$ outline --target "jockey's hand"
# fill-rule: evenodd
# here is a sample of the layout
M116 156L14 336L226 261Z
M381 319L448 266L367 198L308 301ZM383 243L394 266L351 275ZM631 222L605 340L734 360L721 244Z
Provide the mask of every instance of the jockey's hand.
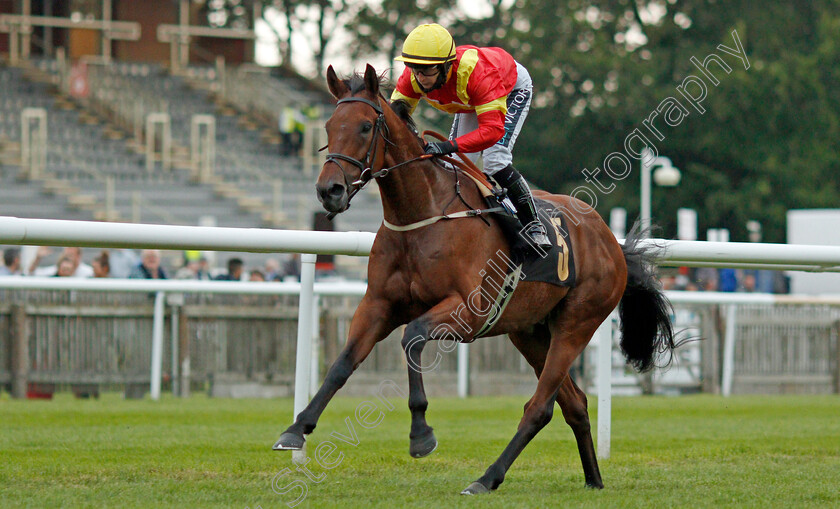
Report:
M424 151L425 154L440 155L445 155L453 153L458 151L457 145L454 140L449 140L442 142L431 142L426 145Z

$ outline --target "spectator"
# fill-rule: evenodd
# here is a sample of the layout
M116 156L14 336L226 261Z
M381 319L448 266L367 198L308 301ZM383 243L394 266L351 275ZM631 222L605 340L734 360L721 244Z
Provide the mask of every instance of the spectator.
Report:
M198 270L196 275L196 279L203 280L211 280L213 279L210 266L209 261L206 257L202 256L199 260L198 265Z
M98 257L94 258L91 265L92 265L94 276L96 278L110 278L110 258L108 250L103 250Z
M745 271L741 280L741 284L737 291L741 292L748 293L753 293L757 291L756 284L756 276L754 271Z
M756 291L763 293L774 293L775 289L776 271L766 270L755 270L756 278Z
M166 273L160 265L161 259L160 251L156 249L149 249L141 251L141 261L133 270L128 278L137 279L167 279Z
M718 287L718 278L717 269L709 267L702 267L695 270L695 280L700 290L705 291L717 291Z
M700 284L700 289L703 291L718 291L718 278L716 274L715 277L704 282Z
M206 257L202 255L200 251L185 251L184 255L184 265L176 272L175 279L209 280L213 279L210 270L209 263Z
M73 265L73 269L69 277L75 277L86 278L93 277L93 267L82 262L82 257L81 248L77 247L65 247L58 259L68 258ZM35 257L29 267L27 274L37 276L53 276L57 275L58 269L58 264L49 266L40 267L38 266L44 258L50 255L52 251L50 247L41 245L38 249Z
M239 258L234 257L229 259L227 264L228 270L227 274L223 274L216 277L216 280L225 281L240 281L242 278L243 268L244 262Z
M316 104L311 104L304 107L302 112L304 118L306 122L311 123L317 123L321 121L321 116L322 114L320 105Z
M790 277L784 273L780 271L774 271L774 278L773 293L784 294L790 293Z
M302 140L302 134L299 128L301 121L302 113L296 108L291 106L287 106L282 108L279 116L278 125L281 141L280 153L284 156L298 156Z
M661 286L663 290L667 291L676 290L675 286L676 280L675 276L671 274L665 274L660 277Z
M258 269L254 269L250 271L249 276L249 281L254 282L265 282L266 278L262 271Z
M265 279L268 281L273 281L280 273L280 264L277 258L268 258L265 262L264 271Z
M76 268L75 263L71 255L66 254L62 254L56 264L56 271L53 277L74 277L74 273Z
M21 275L20 256L20 248L6 248L3 253L3 261L4 265L0 268L0 276Z
M184 280L197 279L199 265L197 260L185 260L184 265L175 272L174 278L180 280Z
M140 263L140 259L135 251L130 249L115 249L109 253L110 277L117 278L128 278L136 266Z
M674 290L685 290L690 282L689 275L689 268L684 266L679 268L674 280Z
M300 281L301 270L300 253L293 253L285 263L282 272L282 280L296 281Z
M736 270L731 268L721 268L718 272L718 287L720 292L735 292L738 286Z

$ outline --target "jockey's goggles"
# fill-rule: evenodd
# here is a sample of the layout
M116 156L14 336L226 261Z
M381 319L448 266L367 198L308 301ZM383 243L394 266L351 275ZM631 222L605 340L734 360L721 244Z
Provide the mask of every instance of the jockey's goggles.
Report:
M420 75L431 78L439 74L441 70L439 65L434 65L430 66L408 66L415 75Z

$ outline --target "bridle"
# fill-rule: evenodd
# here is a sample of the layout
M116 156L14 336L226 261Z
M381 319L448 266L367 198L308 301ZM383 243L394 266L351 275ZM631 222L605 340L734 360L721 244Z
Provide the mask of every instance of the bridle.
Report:
M385 177L393 170L417 161L438 157L431 154L424 154L402 162L390 167L373 171L376 156L375 152L377 137L381 136L385 143L395 146L393 142L388 139L388 130L383 109L380 104L361 97L348 97L338 100L336 105L352 102L360 102L368 105L374 109L378 116L374 123L371 142L363 161L354 158L341 153L331 152L327 154L325 163L335 163L343 173L345 184L347 184L347 173L340 161L345 161L355 166L361 170L359 178L348 185L352 188L348 191L347 208L349 208L351 199L371 181L377 178ZM501 207L497 207L486 209L475 209L467 203L461 194L457 168L462 165L450 158L444 157L443 159L455 164L455 195L449 203L458 198L470 209L450 214L444 213L410 225L402 226L393 225L384 220L385 226L394 231L408 231L434 223L442 219L452 219L462 217L480 217L489 226L489 221L480 215L492 212L501 212L505 210ZM327 220L332 220L339 212L331 212L327 214ZM386 144L383 154L387 148ZM444 208L448 208L448 203Z
M325 163L333 163L337 165L344 175L345 184L347 181L347 173L340 161L345 161L357 167L361 172L358 179L349 184L350 188L348 192L348 203L347 208L349 208L350 200L371 181L378 178L387 176L391 170L414 162L432 157L431 155L423 155L403 162L388 168L383 168L377 171L373 171L376 155L376 139L380 135L386 144L395 145L388 138L388 130L383 109L380 104L361 97L348 97L337 101L336 105L352 102L359 102L369 105L378 115L374 123L371 142L364 159L361 161L341 153L327 153ZM330 212L326 217L331 220L339 212Z

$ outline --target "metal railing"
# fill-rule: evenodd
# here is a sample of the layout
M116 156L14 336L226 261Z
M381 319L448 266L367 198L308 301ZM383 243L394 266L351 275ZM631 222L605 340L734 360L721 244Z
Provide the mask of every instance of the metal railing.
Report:
M104 223L0 217L0 243L32 245L81 246L265 252L292 252L307 253L301 256L301 278L295 378L295 416L304 409L309 399L315 298L315 253L364 256L369 254L375 235L361 232L311 232L245 229ZM642 246L650 244L661 249L658 264L668 266L704 266L840 272L840 248L828 246L698 242L651 239L640 242ZM598 427L598 454L602 457L609 457L609 426L611 410L611 382L612 348L601 348L599 352L598 390L599 404ZM596 332L597 344L612 346L612 323L607 319ZM697 299L712 298L721 303L735 296L693 292ZM767 303L784 297L771 296L754 297ZM151 285L145 291L161 291ZM468 347L461 343L459 349ZM156 351L163 351L159 344Z

